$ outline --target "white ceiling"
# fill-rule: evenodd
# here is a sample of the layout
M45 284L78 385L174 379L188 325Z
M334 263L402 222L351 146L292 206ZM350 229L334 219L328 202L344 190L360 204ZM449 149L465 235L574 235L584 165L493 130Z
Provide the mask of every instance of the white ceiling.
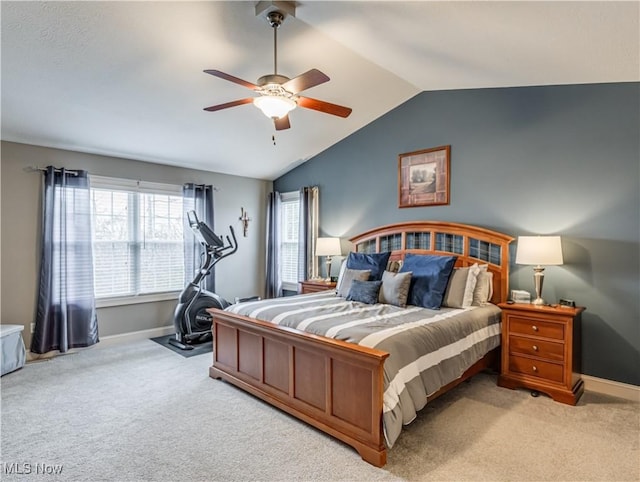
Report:
M2 2L2 139L271 180L343 139L421 91L514 86L640 81L640 2L349 2L297 1L296 18L288 17L278 32L278 73L292 77L316 67L332 79L302 94L353 108L350 118L344 119L298 107L290 115L292 129L275 133L272 122L250 104L212 113L201 110L205 107L255 95L243 87L203 73L203 69L216 69L255 83L260 76L273 73L273 33L264 19L255 15L254 2Z

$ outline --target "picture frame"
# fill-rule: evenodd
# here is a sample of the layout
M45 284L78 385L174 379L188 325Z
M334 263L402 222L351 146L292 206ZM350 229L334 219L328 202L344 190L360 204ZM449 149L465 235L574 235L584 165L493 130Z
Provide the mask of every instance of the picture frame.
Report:
M448 205L450 201L450 145L446 145L407 153L399 154L398 159L398 180L399 208L442 205Z

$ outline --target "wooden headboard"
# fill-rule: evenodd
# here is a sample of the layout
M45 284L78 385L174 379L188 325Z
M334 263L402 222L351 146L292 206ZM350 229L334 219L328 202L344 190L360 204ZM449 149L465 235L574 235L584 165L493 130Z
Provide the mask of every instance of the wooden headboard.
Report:
M469 266L475 263L488 264L488 270L493 273L494 290L491 300L494 304L508 300L509 261L509 244L515 239L508 235L472 225L434 221L416 221L392 224L376 228L349 239L355 246L355 251L364 253L391 252L391 260L403 260L406 253L446 255L457 255L456 266Z

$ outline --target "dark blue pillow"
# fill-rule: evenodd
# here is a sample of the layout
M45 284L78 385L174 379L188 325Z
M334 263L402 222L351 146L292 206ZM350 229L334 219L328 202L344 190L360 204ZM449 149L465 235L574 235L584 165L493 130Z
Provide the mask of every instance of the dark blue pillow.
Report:
M456 261L457 256L420 255L412 254L406 254L402 267L400 272L412 272L410 289L407 304L433 309L439 309L442 303L443 297L447 287L448 281Z
M361 270L371 270L370 280L381 280L389 259L391 253L389 252L368 254L362 253L350 252L347 261L347 268Z
M369 281L353 280L350 290L346 299L349 301L356 301L368 304L374 304L378 302L379 291L383 281Z

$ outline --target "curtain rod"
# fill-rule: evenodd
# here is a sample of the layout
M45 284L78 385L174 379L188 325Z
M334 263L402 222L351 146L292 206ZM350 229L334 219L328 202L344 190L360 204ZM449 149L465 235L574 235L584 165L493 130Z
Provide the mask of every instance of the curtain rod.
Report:
M34 166L29 166L25 169L28 171L35 172L46 172L47 168L46 167ZM79 172L80 171L61 168L54 168L55 173L56 172L62 172L63 170L67 173L71 175L77 176Z
M196 187L199 188L203 188L207 186L206 184L188 183L184 183L187 184L193 184L195 188ZM212 186L214 192L216 192L220 191L220 188L216 187L217 186Z
M28 166L24 169L27 171L34 172L46 172L48 168L39 166ZM74 170L64 169L66 173L76 176L79 174L79 170ZM192 183L194 186L202 188L206 186L206 184L200 184ZM54 172L62 172L64 168L54 168ZM216 192L220 191L220 188L213 186L213 191ZM141 182L139 179L137 182Z

